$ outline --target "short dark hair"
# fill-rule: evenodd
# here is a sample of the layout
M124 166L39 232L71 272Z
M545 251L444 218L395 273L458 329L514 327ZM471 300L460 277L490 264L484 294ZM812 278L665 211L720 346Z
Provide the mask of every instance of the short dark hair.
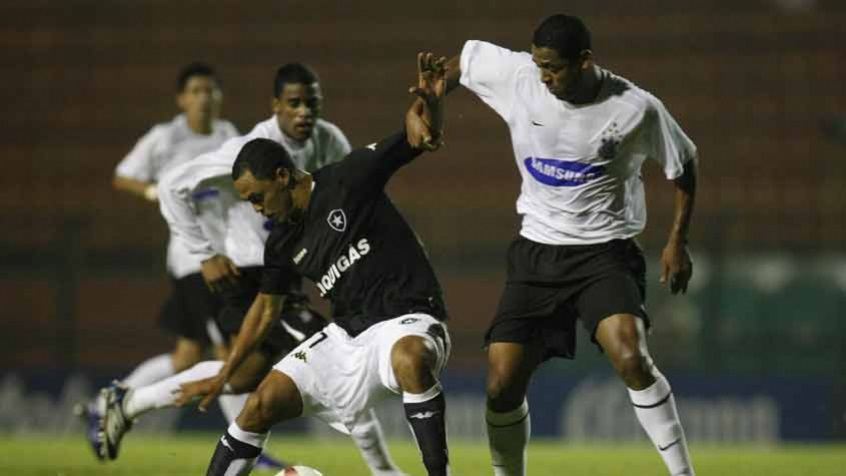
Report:
M181 69L177 78L177 92L183 92L188 82L192 77L199 76L212 78L219 87L220 85L220 81L214 68L209 64L202 62L192 62Z
M232 167L232 180L238 180L246 171L250 171L256 179L267 180L274 178L278 169L283 167L293 174L295 166L288 153L282 145L272 140L261 138L256 138L246 143L240 150Z
M317 74L309 67L300 63L289 63L279 67L274 78L273 91L274 97L279 98L283 92L285 84L301 84L310 85L319 82Z
M587 27L579 18L562 14L558 14L546 18L536 29L533 36L533 45L537 47L545 47L555 49L561 58L572 60L578 59L583 51L591 49L591 34Z

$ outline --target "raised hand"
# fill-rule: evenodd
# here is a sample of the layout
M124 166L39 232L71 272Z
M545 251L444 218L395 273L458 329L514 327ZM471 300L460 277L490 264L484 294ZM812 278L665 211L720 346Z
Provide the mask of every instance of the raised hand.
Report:
M406 117L406 127L410 142L412 146L426 150L435 150L442 145L443 116L442 101L447 89L446 72L446 57L437 58L431 53L418 53L417 61L418 67L418 84L409 88L409 92L417 96L420 100L413 105Z

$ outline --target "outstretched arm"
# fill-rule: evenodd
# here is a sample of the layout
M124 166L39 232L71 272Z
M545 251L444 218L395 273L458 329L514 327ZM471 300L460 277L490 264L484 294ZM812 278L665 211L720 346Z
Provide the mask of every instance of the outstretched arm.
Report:
M689 281L693 272L693 264L687 248L689 226L694 208L697 180L697 159L693 158L686 163L682 175L673 181L675 188L675 206L674 221L667 244L662 253L662 264L661 283L669 283L671 294L686 293Z
M181 393L175 402L179 406L186 404L197 398L203 397L198 406L201 411L205 411L210 403L223 392L225 385L232 377L235 372L251 353L266 337L284 304L285 296L259 293L254 300L246 315L227 359L217 376L197 381L181 384Z

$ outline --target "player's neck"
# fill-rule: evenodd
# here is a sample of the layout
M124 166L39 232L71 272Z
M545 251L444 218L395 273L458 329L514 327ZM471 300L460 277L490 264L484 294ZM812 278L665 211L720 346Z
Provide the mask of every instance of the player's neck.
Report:
M210 117L193 117L189 115L186 115L186 121L188 126L194 133L204 135L208 135L212 133L213 125L213 119Z
M296 184L291 192L291 196L293 207L296 212L292 215L293 221L299 221L305 214L308 208L314 185L313 179L311 175L305 172L300 172L303 174L299 176L298 175Z
M590 103L596 100L602 87L603 79L603 75L601 69L595 65L591 65L590 70L586 71L584 75L584 79L576 96L568 102L575 105L581 105Z

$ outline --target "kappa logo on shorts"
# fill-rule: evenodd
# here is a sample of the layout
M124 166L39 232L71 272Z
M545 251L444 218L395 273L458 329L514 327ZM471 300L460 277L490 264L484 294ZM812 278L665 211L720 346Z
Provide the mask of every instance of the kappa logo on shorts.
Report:
M307 357L305 352L303 351L299 351L294 354L294 358L301 360L305 363L307 363Z
M339 232L344 232L347 226L347 217L342 209L335 209L330 212L327 221L331 228Z
M404 319L399 323L403 325L410 324L420 321L419 320L421 319L417 318L410 317Z

